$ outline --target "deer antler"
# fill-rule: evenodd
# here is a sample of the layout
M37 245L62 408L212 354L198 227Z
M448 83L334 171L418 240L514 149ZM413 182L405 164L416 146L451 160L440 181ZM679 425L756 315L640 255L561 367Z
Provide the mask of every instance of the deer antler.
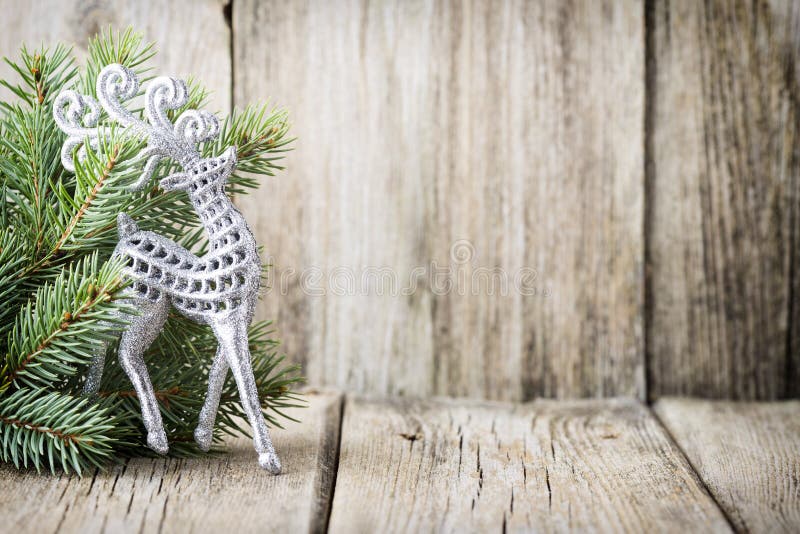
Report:
M219 132L219 123L214 115L204 110L187 110L172 124L167 115L167 110L180 109L188 100L188 90L184 81L167 77L159 77L150 82L145 95L145 115L149 124L135 116L123 106L123 102L137 96L139 89L139 80L134 72L119 64L111 64L102 69L97 79L96 92L99 103L92 97L69 90L62 91L55 100L54 111L55 122L68 136L62 148L61 157L64 167L73 172L75 168L73 152L79 146L76 155L80 162L86 157L86 140L92 149L97 149L99 138L109 136L109 126L99 125L101 115L101 105L110 120L124 127L134 136L148 140L147 146L138 156L147 160L142 175L129 189L140 190L149 180L160 160L167 157L174 159L185 169L200 160L196 144L216 138Z

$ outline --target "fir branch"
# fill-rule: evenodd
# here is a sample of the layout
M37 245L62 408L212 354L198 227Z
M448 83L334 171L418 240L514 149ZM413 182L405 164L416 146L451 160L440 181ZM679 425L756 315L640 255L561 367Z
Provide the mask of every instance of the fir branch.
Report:
M120 439L112 435L116 421L108 409L93 405L85 398L77 398L57 392L48 392L42 389L25 389L16 391L4 398L0 398L0 456L4 462L11 462L18 468L32 466L38 470L47 465L53 472L58 465L67 471L72 469L79 474L89 465L102 466L112 456L114 444Z
M20 282L19 277L27 262L27 244L15 230L4 225L0 229L0 302L5 303L0 309L0 353L2 353L7 330L11 327L10 317L16 314L17 309L14 305L18 293Z
M103 67L112 63L118 63L132 70L144 81L151 79L146 75L151 69L146 64L156 53L154 43L150 42L144 42L141 34L135 32L130 27L123 31L114 32L110 26L100 32L101 33L89 41L85 71L81 78L82 92L86 94L94 94L96 79Z
M154 393L156 399L164 404L166 409L169 410L169 399L173 396L185 396L187 393L178 386L172 386L171 388L164 390L155 390ZM132 389L130 390L126 390L113 392L107 391L99 391L98 394L101 397L110 397L115 396L119 398L138 398L138 393Z
M111 301L115 293L124 286L120 278L122 264L118 262L107 264L98 269L98 256L94 254L76 263L74 268L65 271L51 284L45 285L37 292L33 302L29 302L21 311L9 336L7 346L6 364L0 376L0 391L17 382L33 386L42 386L58 381L60 376L69 376L75 373L78 365L85 365L116 329L112 312L120 308Z
M260 106L248 106L243 110L234 109L232 113L222 124L220 134L215 143L211 143L204 147L204 154L217 153L227 146L237 146L238 163L236 171L229 180L229 193L234 194L244 193L246 189L256 188L260 185L259 181L253 179L252 175L272 176L279 170L284 169L276 163L284 157L294 139L285 137L289 131L288 112L265 104Z
M58 92L75 78L78 72L74 60L71 56L71 49L62 45L57 45L52 51L43 46L32 52L23 45L20 55L20 62L16 62L4 57L5 62L18 74L21 83L15 85L5 80L0 80L0 84L8 89L29 107L47 106Z
M92 203L96 198L100 190L108 179L117 162L120 149L119 145L116 145L108 156L106 164L86 198L78 210L68 223L66 228L54 247L51 254L58 254L65 241L71 236L72 232L83 217Z

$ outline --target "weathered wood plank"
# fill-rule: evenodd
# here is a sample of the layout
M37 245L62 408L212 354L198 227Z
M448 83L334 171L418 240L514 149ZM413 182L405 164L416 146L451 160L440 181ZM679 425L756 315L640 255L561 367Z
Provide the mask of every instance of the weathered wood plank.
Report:
M358 532L437 531L454 532L525 531L611 531L644 532L729 531L729 525L680 452L646 408L633 401L539 401L524 406L457 401L414 401L376 402L348 399L344 414L340 460L330 525L331 532Z
M262 303L259 314L278 319L287 352L303 363L310 381L380 394L459 395L515 400L536 396L643 395L643 198L644 10L640 1L510 2L412 1L236 1L233 5L235 100L238 105L268 96L289 108L298 150L289 156L287 177L268 183L260 193L240 200L246 215L274 262L272 292Z
M324 530L335 469L341 411L341 396L337 394L311 394L309 408L291 411L292 415L303 420L301 424L287 423L285 430L272 430L274 443L282 458L283 474L275 478L258 467L250 440L241 437L230 443L230 454L188 460L156 459L134 459L109 471L80 479L67 477L16 471L8 466L0 466L0 514L3 532L27 533L54 532L261 532L318 532Z
M744 532L800 532L800 401L773 403L738 403L719 401L715 402L681 399L660 399L654 409L737 529Z
M138 0L134 2L116 2L109 0L36 0L30 1L0 0L0 11L2 18L0 25L0 56L15 57L23 41L30 47L36 47L40 44L53 45L58 42L73 44L77 58L83 58L88 40L101 30L108 28L123 30L129 25L142 32L146 40L157 42L158 55L153 62L155 73L185 78L191 75L201 81L212 91L209 109L228 112L230 108L231 82L230 29L223 12L226 2L222 0L205 0L189 2L174 2L166 0ZM6 78L12 72L5 63L0 63L0 78ZM7 98L9 93L0 87L0 98Z
M800 61L800 3L781 0L756 2L715 0L707 2L653 2L654 12L650 14L653 45L650 124L650 207L648 215L649 271L648 365L652 398L664 395L689 395L746 399L769 399L783 397L792 386L789 376L798 376L796 362L791 373L787 343L792 249L797 249L800 176L800 96L798 80Z

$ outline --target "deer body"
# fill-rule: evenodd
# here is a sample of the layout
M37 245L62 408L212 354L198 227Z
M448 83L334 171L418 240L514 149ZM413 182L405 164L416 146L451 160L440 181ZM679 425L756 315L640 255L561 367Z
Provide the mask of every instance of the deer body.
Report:
M216 136L218 129L216 118L204 112L187 111L172 124L167 119L164 109L173 109L185 104L187 93L182 81L159 77L151 83L146 95L146 113L152 126L147 125L127 112L120 104L120 98L131 98L138 91L138 81L132 72L119 65L110 65L101 71L97 83L97 95L104 109L118 122L150 140L144 154L148 159L142 176L134 187L141 187L150 178L159 159L168 156L180 161L185 171L169 175L160 181L162 189L186 191L202 223L209 241L208 253L200 258L170 240L153 232L139 230L134 221L122 212L118 217L119 242L113 254L127 259L123 274L132 280L123 297L141 313L127 316L128 325L121 335L118 356L138 395L147 432L147 444L162 455L168 451L168 444L154 390L142 356L160 332L171 306L190 319L210 326L218 341L218 348L209 373L208 391L195 433L195 439L202 450L209 450L221 392L229 367L235 378L243 407L253 428L255 446L261 466L274 474L280 473L281 466L270 439L253 374L248 346L248 327L253 317L261 273L261 267L255 240L244 219L225 193L225 185L237 162L234 146L218 157L201 158L193 144ZM57 99L54 113L58 125L70 135L61 154L66 168L73 166L72 152L87 136L90 143L104 133L93 128L99 118L98 105L91 98L66 90ZM86 383L87 392L96 391L102 374L105 356L103 350L93 360Z
M210 164L203 160L196 164L207 170L198 169L187 189L191 201L205 229L209 242L209 251L204 257L198 257L158 234L138 230L132 220L121 214L119 219L120 241L115 252L130 259L125 273L136 281L133 285L134 292L141 298L154 300L166 294L175 308L187 317L200 323L211 324L239 312L241 307L255 304L248 301L248 296L258 289L261 269L254 238L244 219L224 192L224 185L235 164L235 150L230 150L224 156L210 160Z

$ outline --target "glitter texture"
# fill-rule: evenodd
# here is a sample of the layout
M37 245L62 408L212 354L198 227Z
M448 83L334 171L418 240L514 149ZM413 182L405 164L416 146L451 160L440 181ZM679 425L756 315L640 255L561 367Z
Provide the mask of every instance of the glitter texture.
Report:
M211 447L213 427L223 387L229 367L235 378L242 404L253 430L255 447L260 466L276 475L281 468L262 413L248 346L248 327L252 319L257 299L261 268L255 240L243 217L225 194L225 184L237 164L236 147L230 147L219 157L202 158L195 144L213 139L219 134L219 125L215 116L205 111L191 110L183 112L173 124L167 117L167 110L177 109L187 103L188 91L183 81L165 77L155 78L145 92L145 122L131 114L121 103L137 95L139 84L136 75L121 65L113 64L105 67L98 76L96 88L97 100L70 90L61 91L55 102L54 117L57 124L68 136L61 153L62 163L69 170L74 170L73 151L80 161L86 154L86 142L94 149L109 131L108 126L98 125L102 110L130 134L148 140L140 156L145 162L143 173L131 188L138 189L148 184L159 161L167 157L179 162L184 171L165 176L159 186L168 191L178 190L187 192L209 238L209 252L200 258L168 239L153 232L141 231L130 217L121 212L117 220L119 241L114 254L126 259L124 275L132 280L123 298L140 312L124 316L129 324L121 334L118 356L140 399L148 446L162 455L169 450L155 393L142 355L162 330L171 306L190 319L210 326L218 341L218 349L208 376L208 391L194 435L199 448L206 451ZM85 390L96 393L102 375L104 355L104 351L95 356L88 372Z

